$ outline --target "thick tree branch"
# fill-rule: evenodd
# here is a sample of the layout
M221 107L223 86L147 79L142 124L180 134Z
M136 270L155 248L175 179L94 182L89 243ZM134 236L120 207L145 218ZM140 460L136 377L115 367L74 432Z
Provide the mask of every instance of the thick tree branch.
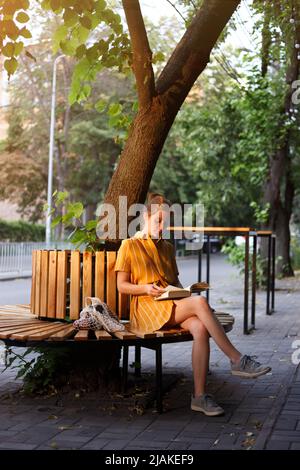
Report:
M139 0L122 0L130 35L133 55L133 70L135 75L137 87L139 105L142 108L150 104L155 92L155 87L154 74L152 64L152 52L150 48L146 31L140 7Z
M177 95L183 100L195 81L206 66L209 61L210 53L222 31L239 4L241 0L204 0L200 8L178 44L161 74L157 81L156 89L158 94L163 94L167 92Z

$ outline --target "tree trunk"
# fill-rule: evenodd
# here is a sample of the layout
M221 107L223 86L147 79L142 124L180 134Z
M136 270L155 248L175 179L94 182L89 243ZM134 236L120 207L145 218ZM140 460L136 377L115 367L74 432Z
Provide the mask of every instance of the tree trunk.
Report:
M284 206L280 204L278 211L277 225L276 230L277 244L276 255L278 256L277 267L277 273L282 273L286 276L293 276L294 274L291 263L290 252L290 222L292 214L294 197L295 195L295 190L291 172L291 163L290 158L287 161L288 168L287 169L285 181Z
M270 157L269 168L269 175L265 186L263 202L270 205L269 219L263 228L270 229L276 233L277 237L277 249L276 256L280 257L277 264L276 273L284 276L289 275L293 275L293 271L289 254L290 246L290 231L289 226L292 210L294 191L290 169L290 146L291 132L288 128L279 138L277 145L277 151ZM285 125L287 115L290 117L293 106L292 96L294 91L293 84L299 77L300 67L300 62L298 58L298 50L294 45L300 42L300 25L298 20L299 12L295 10L296 22L295 33L291 42L286 44L291 50L290 64L287 68L286 77L287 88L280 118L281 122L281 127ZM263 258L265 253L265 244L263 244ZM282 193L282 187L286 188Z
M285 147L280 149L271 162L270 173L270 178L265 188L264 202L270 204L269 218L267 223L262 229L271 230L276 234L276 274L282 276L290 276L294 275L291 263L290 252L290 220L292 215L292 211L294 196L294 187L290 171L290 165L289 146L287 141ZM263 258L267 258L267 248L266 243L262 243L261 254ZM283 186L285 191L280 191Z
M278 211L277 217L276 238L276 256L277 260L276 265L276 273L281 275L288 276L293 276L294 274L291 264L290 253L290 233L289 226L290 218L286 210L281 206Z
M94 220L95 218L95 213L97 208L97 204L95 203L90 203L85 207L85 211L84 222L85 223L91 220Z

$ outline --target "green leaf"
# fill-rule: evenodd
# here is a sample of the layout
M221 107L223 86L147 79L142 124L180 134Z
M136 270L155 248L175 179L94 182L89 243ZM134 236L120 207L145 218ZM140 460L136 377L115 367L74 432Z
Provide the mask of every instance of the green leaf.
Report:
M25 38L29 39L32 38L32 35L30 31L25 27L23 27L19 32L19 34Z
M87 49L86 54L87 58L92 62L98 59L99 55L98 45L96 44L91 47L92 48Z
M64 22L69 26L73 26L78 20L78 16L76 12L72 9L70 8L66 8L63 15Z
M79 218L82 214L84 210L83 204L79 202L73 204L73 211L76 218Z
M98 26L101 21L97 15L95 14L94 13L91 17L91 23L92 21L91 29L93 30Z
M106 109L107 105L107 101L103 99L101 100L99 100L95 105L95 109L100 113L101 113Z
M56 227L62 220L62 216L58 215L60 216L57 216L52 220L51 225L52 228Z
M112 24L112 26L113 30L117 33L116 34L120 35L123 31L123 27L122 25L118 23L116 23Z
M75 233L70 239L71 242L75 244L76 243L80 243L80 244L84 242L86 238L85 232L79 229L75 232Z
M85 45L83 44L82 44L78 47L77 48L75 54L78 59L80 59L86 54L86 50L87 50Z
M22 51L24 47L24 43L21 41L19 41L15 43L15 56L18 56Z
M17 39L19 34L21 34L21 31L12 20L6 20L4 21L3 21L1 26L3 26L4 32L5 30L7 36L14 41Z
M91 220L87 222L85 226L86 230L93 230L97 227L98 221L99 220Z
M74 217L73 213L71 212L70 212L66 213L66 214L62 216L62 222L66 227L72 224L71 223L71 222Z
M13 57L14 55L14 51L15 47L14 43L10 42L8 42L2 49L2 54L7 57Z
M56 204L60 204L64 202L65 200L69 195L69 194L66 190L65 192L59 191L57 194L56 198L55 200Z
M13 57L10 59L8 59L4 61L4 67L8 73L9 77L11 75L17 70L18 64L17 60Z
M85 100L90 96L92 89L91 85L87 84L84 84L80 89L80 91L78 97L78 102Z
M80 218L84 210L83 204L79 202L75 202L77 203L72 203L68 204L67 209L68 214L66 215L70 215L73 217Z
M87 40L89 36L90 32L90 30L81 25L80 25L74 30L73 34L75 38L76 37L79 43L85 43Z
M111 116L108 123L110 127L115 127L119 125L120 121L120 116L118 115L114 115L112 116Z
M64 25L60 25L56 30L54 34L54 39L59 42L60 41L66 38L66 37L68 33L68 28Z
M2 10L2 12L1 13L6 16L11 15L11 16L14 15L15 11L18 10L18 5L12 2L9 2L5 1L7 2L2 2L0 3Z
M112 103L109 108L108 115L111 116L111 117L120 115L122 111L122 105L119 103Z
M163 62L165 59L165 55L160 51L157 52L153 55L152 62L155 64L159 62Z
M83 26L87 29L90 30L92 27L92 23L91 19L86 16L79 18L79 20L82 25Z
M75 42L76 41L67 39L65 40L60 42L59 44L62 51L64 53L67 55L72 56L75 54L76 46Z
M138 101L135 101L132 106L132 111L134 112L138 112Z
M95 9L97 13L102 13L102 12L106 7L106 1L104 0L96 0L95 5Z
M60 25L56 30L53 36L53 49L55 53L59 50L60 44L60 42L66 39L68 33L68 29L67 26L63 25Z
M20 23L24 23L28 22L30 18L28 14L24 12L19 12L16 17L16 20Z
M102 39L98 42L98 49L99 53L103 55L103 54L107 52L109 47L108 43Z

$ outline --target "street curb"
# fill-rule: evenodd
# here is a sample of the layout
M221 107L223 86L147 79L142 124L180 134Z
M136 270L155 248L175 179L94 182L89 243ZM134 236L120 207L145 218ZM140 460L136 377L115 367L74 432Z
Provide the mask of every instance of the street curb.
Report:
M31 278L32 276L31 272L30 274L26 274L18 276L15 275L3 277L0 276L0 281L7 281L11 280L24 279Z

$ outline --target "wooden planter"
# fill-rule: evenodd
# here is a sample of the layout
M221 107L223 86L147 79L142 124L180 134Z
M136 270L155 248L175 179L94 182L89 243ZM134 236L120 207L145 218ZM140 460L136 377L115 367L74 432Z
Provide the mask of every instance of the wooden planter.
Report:
M32 259L31 312L42 318L49 318L72 321L78 319L81 310L84 306L85 297L90 296L98 297L107 303L120 319L129 319L130 296L118 293L116 283L116 273L114 269L117 253L116 251L81 252L76 250L33 250Z

